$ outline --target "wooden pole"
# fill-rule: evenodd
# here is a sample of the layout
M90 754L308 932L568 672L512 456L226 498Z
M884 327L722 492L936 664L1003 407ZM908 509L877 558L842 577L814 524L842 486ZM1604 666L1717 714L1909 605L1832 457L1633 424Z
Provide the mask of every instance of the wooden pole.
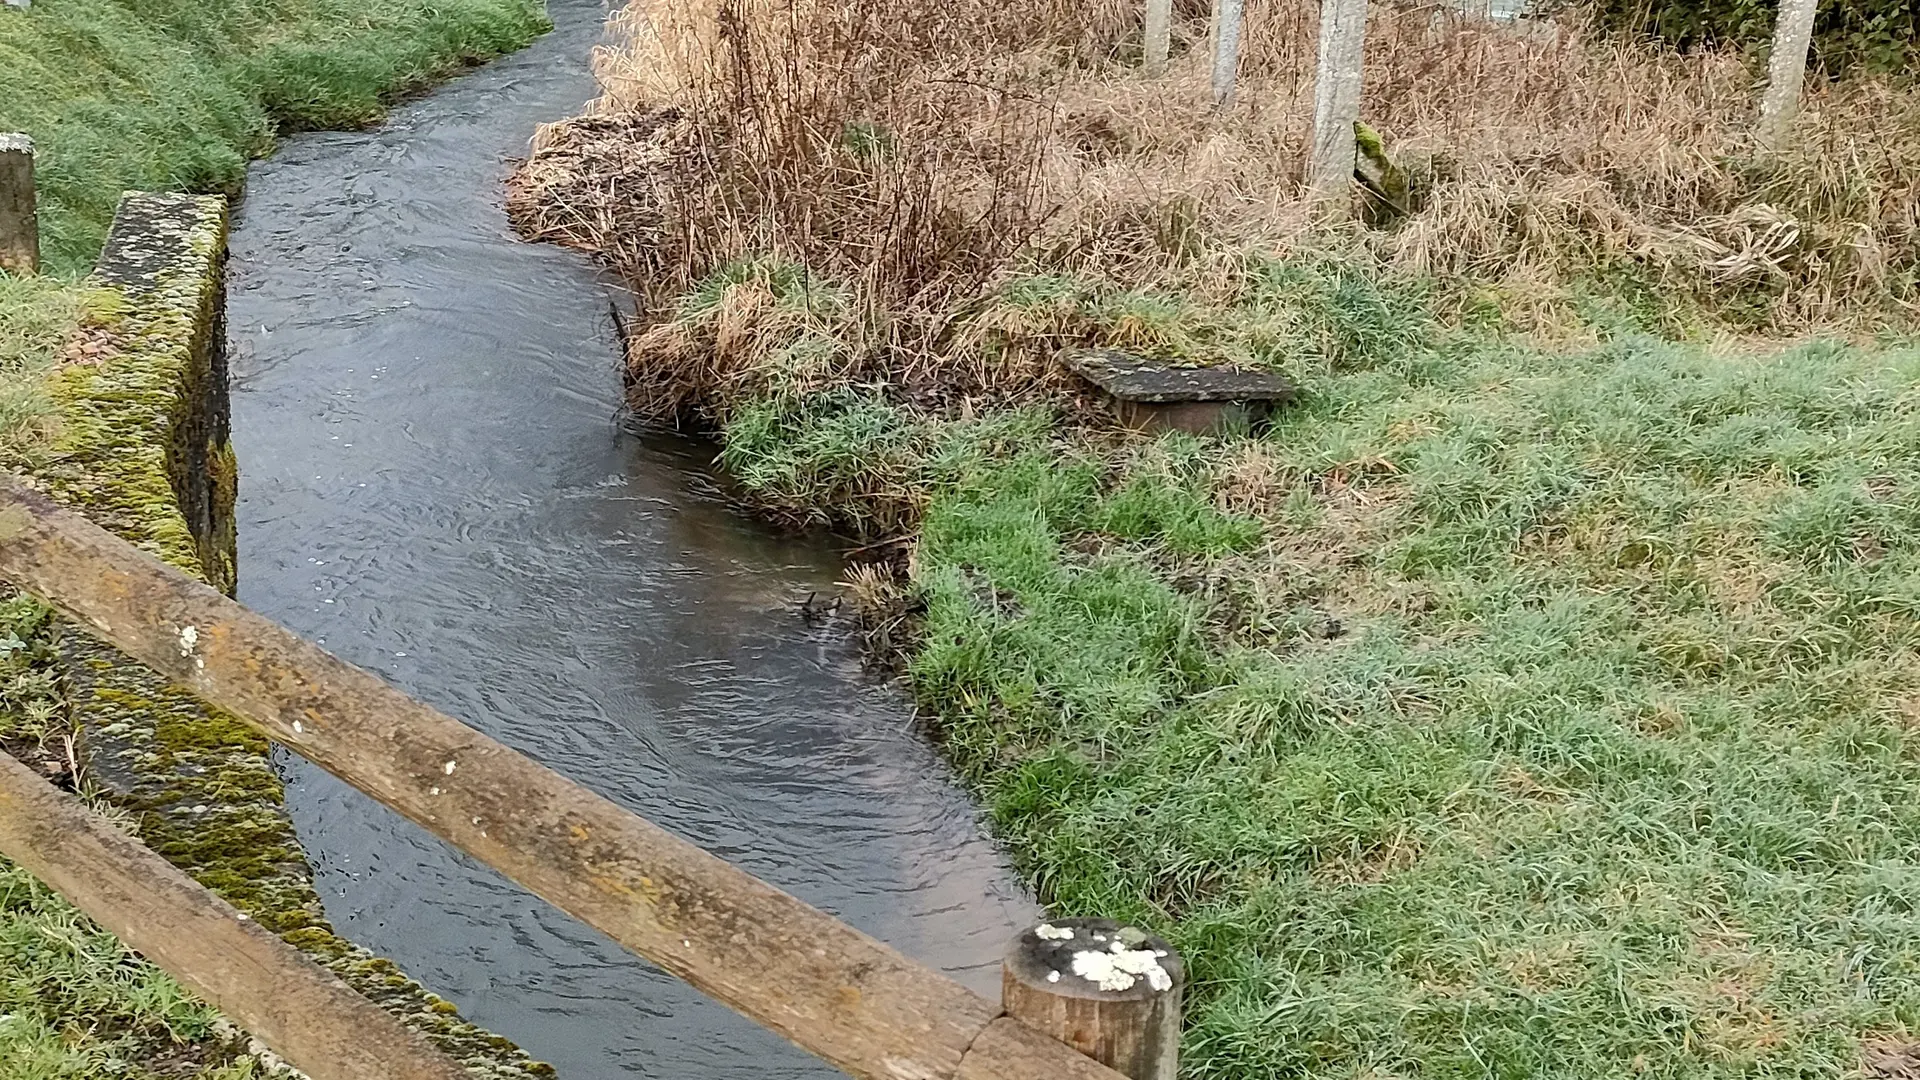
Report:
M1003 965L1003 1004L1009 1015L1135 1080L1176 1080L1185 976L1183 962L1164 940L1110 920L1079 918L1042 923L1015 938Z
M37 273L39 268L39 246L34 167L34 151L31 139L25 134L0 133L0 270L18 276Z
M1244 0L1215 0L1213 35L1214 52L1211 79L1211 87L1215 105L1220 108L1231 104L1235 94L1244 14Z
M634 952L861 1080L932 1080L985 1076L975 1058L1002 1063L1001 1080L1117 1080L1116 1075L1062 1044L1000 1023L1002 1008L957 983L385 684L50 501L16 476L0 472L0 576L46 599L90 631L483 862Z
M57 891L110 932L230 1017L314 1080L364 1080L373 1076L415 1080L466 1080L466 1072L367 999L165 861L6 754L0 752L0 851Z
M1172 9L1172 0L1147 0L1144 33L1144 69L1147 76L1156 78L1165 74L1170 48L1170 32Z

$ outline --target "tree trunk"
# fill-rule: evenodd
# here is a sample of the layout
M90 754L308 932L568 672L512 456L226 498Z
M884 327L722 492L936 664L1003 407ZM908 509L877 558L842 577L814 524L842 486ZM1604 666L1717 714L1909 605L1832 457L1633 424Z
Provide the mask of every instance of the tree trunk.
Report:
M1781 0L1770 59L1768 84L1761 103L1758 136L1762 145L1769 149L1780 149L1788 141L1799 107L1818 0Z
M1215 0L1213 35L1214 45L1214 60L1212 72L1212 89L1215 105L1223 107L1232 102L1235 91L1244 12L1244 0Z
M1311 193L1317 200L1333 202L1345 198L1355 165L1355 125L1360 115L1367 0L1322 0L1318 63L1316 73L1312 154L1306 179Z

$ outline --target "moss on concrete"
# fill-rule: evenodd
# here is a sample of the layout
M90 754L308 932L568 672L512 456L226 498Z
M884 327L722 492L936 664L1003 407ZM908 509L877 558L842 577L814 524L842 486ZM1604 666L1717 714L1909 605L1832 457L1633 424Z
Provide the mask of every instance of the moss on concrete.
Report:
M231 593L235 575L233 509L238 474L229 438L223 318L226 211L223 199L208 197L131 194L122 204L95 280L121 298L106 330L110 345L100 363L68 365L54 374L50 391L62 410L62 431L38 478L58 498L165 562ZM405 976L395 965L336 935L327 921L283 802L284 788L272 766L268 739L110 647L70 628L61 640L72 709L86 729L93 773L138 820L141 836L149 846L404 1020L478 1075L505 1079L552 1076L551 1067L532 1061L509 1041L462 1021L456 1008Z

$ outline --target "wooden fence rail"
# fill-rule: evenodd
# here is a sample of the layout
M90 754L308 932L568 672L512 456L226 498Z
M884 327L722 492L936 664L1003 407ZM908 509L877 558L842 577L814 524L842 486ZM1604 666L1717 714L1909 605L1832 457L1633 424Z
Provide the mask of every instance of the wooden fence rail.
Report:
M0 475L0 576L45 598L91 631L458 847L626 947L862 1080L1122 1080L1120 1074L1005 1014L1001 1006L550 771L445 714L425 706L58 506L15 476Z
M0 850L67 898L101 925L258 1037L314 1080L466 1080L467 1073L386 1012L133 839L5 754L0 752Z

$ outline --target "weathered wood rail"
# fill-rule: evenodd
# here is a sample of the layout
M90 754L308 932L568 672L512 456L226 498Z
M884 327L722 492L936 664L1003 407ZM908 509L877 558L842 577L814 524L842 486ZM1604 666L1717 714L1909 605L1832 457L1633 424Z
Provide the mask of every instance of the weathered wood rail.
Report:
M76 904L109 931L159 965L317 1080L362 1080L373 1076L401 1080L465 1080L467 1073L373 1003L140 844L47 783L25 766L0 752L0 850Z
M1120 1074L1041 1031L951 980L402 693L60 507L18 477L0 474L0 575L43 598L104 639L331 772L638 954L854 1076L870 1080L1119 1080ZM343 1022L332 1010L284 1018L288 1037L320 1038ZM0 853L48 866L14 830L0 832ZM148 954L168 967L165 950Z

